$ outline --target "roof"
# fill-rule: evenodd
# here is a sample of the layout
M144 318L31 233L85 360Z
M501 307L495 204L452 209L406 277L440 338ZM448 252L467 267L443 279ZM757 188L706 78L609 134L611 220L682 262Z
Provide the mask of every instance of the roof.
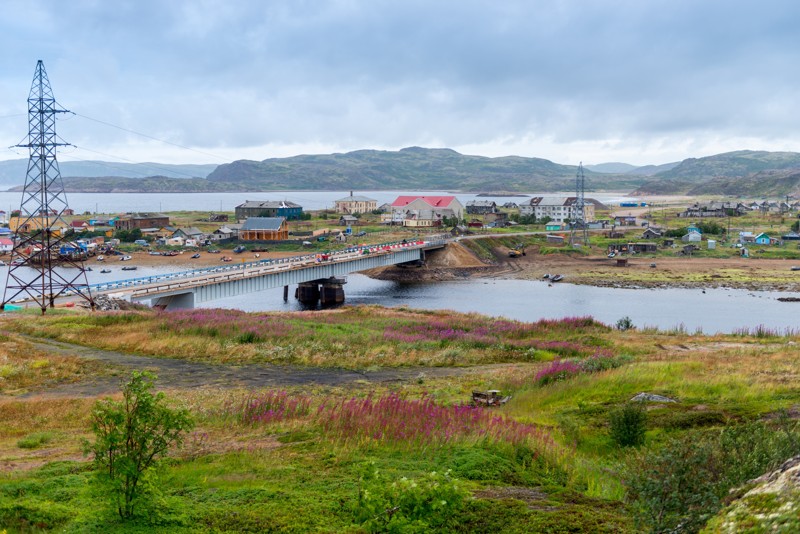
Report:
M163 218L168 218L168 216L161 213L156 213L142 212L140 213L127 213L121 218L140 219Z
M248 208L255 209L259 208L270 209L293 208L301 208L301 206L289 201L251 201L248 200L235 208Z
M467 204L468 207L489 207L496 206L496 202L492 201L484 200L474 200L472 201L468 201Z
M358 219L357 217L350 215L342 215L340 218L340 220L352 221L357 221Z
M81 228L88 224L86 221L77 220L70 222L70 226L76 228Z
M240 230L272 230L276 231L280 229L285 219L284 217L249 217L242 226Z
M364 196L354 195L350 195L352 196L345 197L341 199L336 200L335 202L377 202L377 200L373 199Z
M183 232L185 235L190 236L203 235L204 233L197 228L195 227L190 227L186 228L180 228L179 231Z
M0 245L7 246L13 246L13 240L6 238L0 238Z
M434 208L447 208L452 202L456 200L456 196L399 196L392 204L393 207L403 207L417 200L421 200Z

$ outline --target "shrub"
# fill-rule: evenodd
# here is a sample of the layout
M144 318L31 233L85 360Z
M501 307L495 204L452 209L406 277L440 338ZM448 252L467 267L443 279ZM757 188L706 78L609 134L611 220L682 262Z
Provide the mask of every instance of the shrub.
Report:
M91 413L92 427L96 439L94 444L86 444L86 451L94 454L94 464L100 479L109 488L109 495L119 514L124 519L132 517L136 504L143 495L144 480L149 472L155 468L159 459L167 453L170 447L182 443L183 434L192 428L193 424L187 411L172 409L166 406L163 393L152 394L154 375L148 372L134 372L129 382L123 386L123 401L119 402L108 399L97 401ZM151 493L156 490L150 486Z
M638 523L653 532L696 532L720 509L730 490L757 476L777 467L783 461L796 453L800 433L796 423L785 423L778 429L761 422L724 428L720 430L690 432L668 442L658 450L644 450L632 456L624 469L623 482L626 487L628 500Z
M617 321L616 326L617 330L626 331L631 329L635 329L635 326L632 320L629 316L625 316Z
M48 432L38 432L29 435L21 439L16 443L19 448L30 449L34 449L50 443L53 438L53 434Z
M369 465L359 480L358 499L354 511L354 520L369 532L431 532L446 528L462 509L469 492L460 486L457 480L451 477L449 471L442 474L433 472L416 479L401 478L394 481L387 480L374 466Z
M638 446L644 443L647 421L647 415L642 403L637 402L635 403L629 403L610 413L610 435L613 441L620 447Z

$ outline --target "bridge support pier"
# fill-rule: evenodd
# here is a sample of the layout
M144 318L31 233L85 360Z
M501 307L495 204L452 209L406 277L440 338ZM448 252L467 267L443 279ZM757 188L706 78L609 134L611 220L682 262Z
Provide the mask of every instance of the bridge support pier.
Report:
M304 282L299 284L296 293L296 298L303 304L315 305L319 301L320 297L319 284L316 280L312 282Z
M318 301L324 306L338 304L345 302L345 294L343 289L346 279L342 278L331 277L308 282L300 283L295 293L295 297L302 303L308 305L316 305ZM285 289L284 295L287 294Z
M321 284L321 292L320 299L323 306L343 303L345 300L345 296L343 288L343 280L341 279L332 278Z
M283 298L284 302L288 302L288 300L289 286L287 285L284 286L283 294Z

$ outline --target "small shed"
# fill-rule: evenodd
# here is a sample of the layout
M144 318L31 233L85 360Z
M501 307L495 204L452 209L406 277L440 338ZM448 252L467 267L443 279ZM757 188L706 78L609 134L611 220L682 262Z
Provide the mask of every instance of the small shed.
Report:
M681 238L682 242L688 243L695 242L700 242L702 239L702 234L697 231L691 230Z
M564 242L564 237L559 235L549 234L546 235L546 240L548 243L557 244L563 244Z
M627 267L628 265L628 259L626 258L617 258L616 261L616 266L619 267Z
M548 224L544 227L546 231L558 231L562 230L562 225L560 224Z
M716 247L716 241L714 240L709 239L707 242L707 248L710 250L714 250Z

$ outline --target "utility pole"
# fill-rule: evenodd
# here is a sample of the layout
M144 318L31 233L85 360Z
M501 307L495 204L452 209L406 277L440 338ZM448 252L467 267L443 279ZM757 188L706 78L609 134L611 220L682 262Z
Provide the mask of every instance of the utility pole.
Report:
M576 199L573 208L573 213L571 230L570 235L570 246L580 245L585 246L589 245L588 229L585 217L585 179L583 167L581 162L578 167L576 178Z
M54 308L56 298L66 294L76 295L86 300L94 310L95 305L90 292L83 261L84 253L77 244L69 242L68 238L74 231L64 223L62 218L68 206L56 155L56 147L68 145L59 141L55 129L56 114L68 112L56 104L43 63L38 60L28 100L29 131L27 144L16 146L29 149L29 163L15 231L16 235L1 309L19 297L36 301L44 315L48 308ZM75 269L56 270L56 265L70 266Z

